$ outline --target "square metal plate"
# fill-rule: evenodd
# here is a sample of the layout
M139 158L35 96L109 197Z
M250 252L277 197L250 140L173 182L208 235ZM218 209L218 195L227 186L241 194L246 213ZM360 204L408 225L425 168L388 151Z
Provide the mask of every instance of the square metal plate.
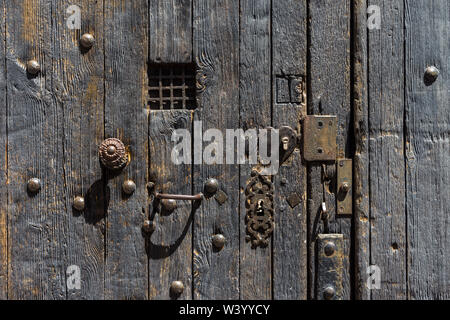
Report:
M331 161L336 159L336 152L337 146L336 142L337 132L337 116L321 115L309 115L304 118L303 125L303 156L306 161Z
M340 214L352 214L352 159L338 159L336 163L337 167L337 213ZM348 184L348 190L344 193L341 188L344 184Z

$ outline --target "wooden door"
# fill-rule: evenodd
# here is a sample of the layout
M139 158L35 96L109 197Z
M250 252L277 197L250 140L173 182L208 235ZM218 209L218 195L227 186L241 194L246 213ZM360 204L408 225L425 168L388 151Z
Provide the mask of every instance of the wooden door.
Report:
M449 299L449 263L448 211L449 157L448 75L449 59L448 45L449 3L444 0L426 1L380 0L169 0L77 0L70 4L61 0L0 1L0 21L0 146L4 151L0 161L0 241L0 299L254 299ZM228 155L227 144L236 144L240 135L227 137L227 132L287 128L292 128L293 152L282 160L276 173L260 177L263 164L250 162L251 144L239 164L235 154ZM272 187L273 230L265 246L253 246L247 239L248 187L256 178L269 180ZM336 157L322 162L305 160L305 118L312 115L336 116ZM352 212L338 214L337 159L353 159ZM99 146L110 137L122 141L128 165L113 172L99 161ZM171 210L156 194L203 195L201 201L179 200ZM381 272L381 289L369 289L367 269L375 265ZM172 159L182 131L191 135L184 143L182 164ZM430 83L423 75L428 66L439 68L440 75ZM373 29L368 17L379 7L381 24ZM217 180L217 191L209 195L204 186L210 178ZM329 258L324 245L335 240L338 253ZM40 189L32 193L26 183L34 177L40 180ZM96 40L90 48L80 41L88 33ZM132 180L135 192L125 193L123 183ZM30 60L38 62L41 70L34 75ZM84 209L77 208L74 198L84 198ZM211 164L204 159L213 149L215 158Z

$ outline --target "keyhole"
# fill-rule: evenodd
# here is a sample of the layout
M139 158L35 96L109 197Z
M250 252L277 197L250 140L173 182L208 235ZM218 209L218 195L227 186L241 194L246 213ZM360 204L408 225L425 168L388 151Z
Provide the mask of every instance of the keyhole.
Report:
M289 138L287 137L282 137L283 150L285 151L289 150L288 149Z
M258 200L257 205L256 212L258 216L260 216L264 215L263 204L264 204L263 200Z

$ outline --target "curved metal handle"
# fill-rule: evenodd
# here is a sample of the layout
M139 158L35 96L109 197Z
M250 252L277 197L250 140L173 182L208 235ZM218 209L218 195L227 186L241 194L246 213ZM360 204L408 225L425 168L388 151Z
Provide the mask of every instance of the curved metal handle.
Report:
M168 194L160 193L156 192L154 196L158 199L164 199L183 200L202 200L204 194L200 193L193 195L188 195L172 194Z

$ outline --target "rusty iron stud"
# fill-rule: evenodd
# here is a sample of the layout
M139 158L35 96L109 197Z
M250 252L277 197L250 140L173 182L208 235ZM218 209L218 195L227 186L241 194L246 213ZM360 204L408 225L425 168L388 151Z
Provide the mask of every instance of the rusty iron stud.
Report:
M177 207L177 205L176 200L172 199L162 199L161 201L161 205L164 212L167 213L172 213Z
M206 194L208 195L212 195L216 193L218 189L219 184L217 180L213 178L209 178L205 183L204 188Z
M136 184L131 180L125 180L122 185L122 189L125 194L130 195L136 190Z
M220 250L224 247L226 239L225 238L222 234L215 234L212 238L212 242L215 248L219 250Z
M153 232L156 228L156 225L154 221L149 220L145 220L143 224L142 229L145 233L149 233Z
M41 183L40 179L36 178L31 178L27 183L27 188L29 192L34 193L38 192L39 191L41 187Z
M333 255L336 249L336 246L333 241L332 243L331 241L327 243L324 247L324 252L326 256L330 256Z
M29 60L26 65L27 72L32 75L37 75L40 71L40 64L35 60Z
M350 186L348 182L345 182L341 184L340 189L341 192L346 193L350 190Z
M102 142L99 148L99 154L100 162L107 168L111 170L118 170L122 168L127 164L128 160L124 144L120 140L116 138L108 138Z
M426 80L430 82L430 83L435 81L437 78L440 72L439 71L435 66L430 66L426 68L425 72L425 76Z
M335 289L331 286L329 286L325 288L323 292L323 296L325 300L329 300L333 299L333 298L335 294Z
M170 288L171 293L177 296L181 295L183 293L184 289L184 285L181 281L177 280L172 282Z
M80 39L80 43L83 47L87 49L87 48L91 48L95 42L95 39L92 34L86 33L82 35Z
M78 211L80 211L84 210L85 206L85 201L83 197L79 196L76 196L73 202L73 207Z

